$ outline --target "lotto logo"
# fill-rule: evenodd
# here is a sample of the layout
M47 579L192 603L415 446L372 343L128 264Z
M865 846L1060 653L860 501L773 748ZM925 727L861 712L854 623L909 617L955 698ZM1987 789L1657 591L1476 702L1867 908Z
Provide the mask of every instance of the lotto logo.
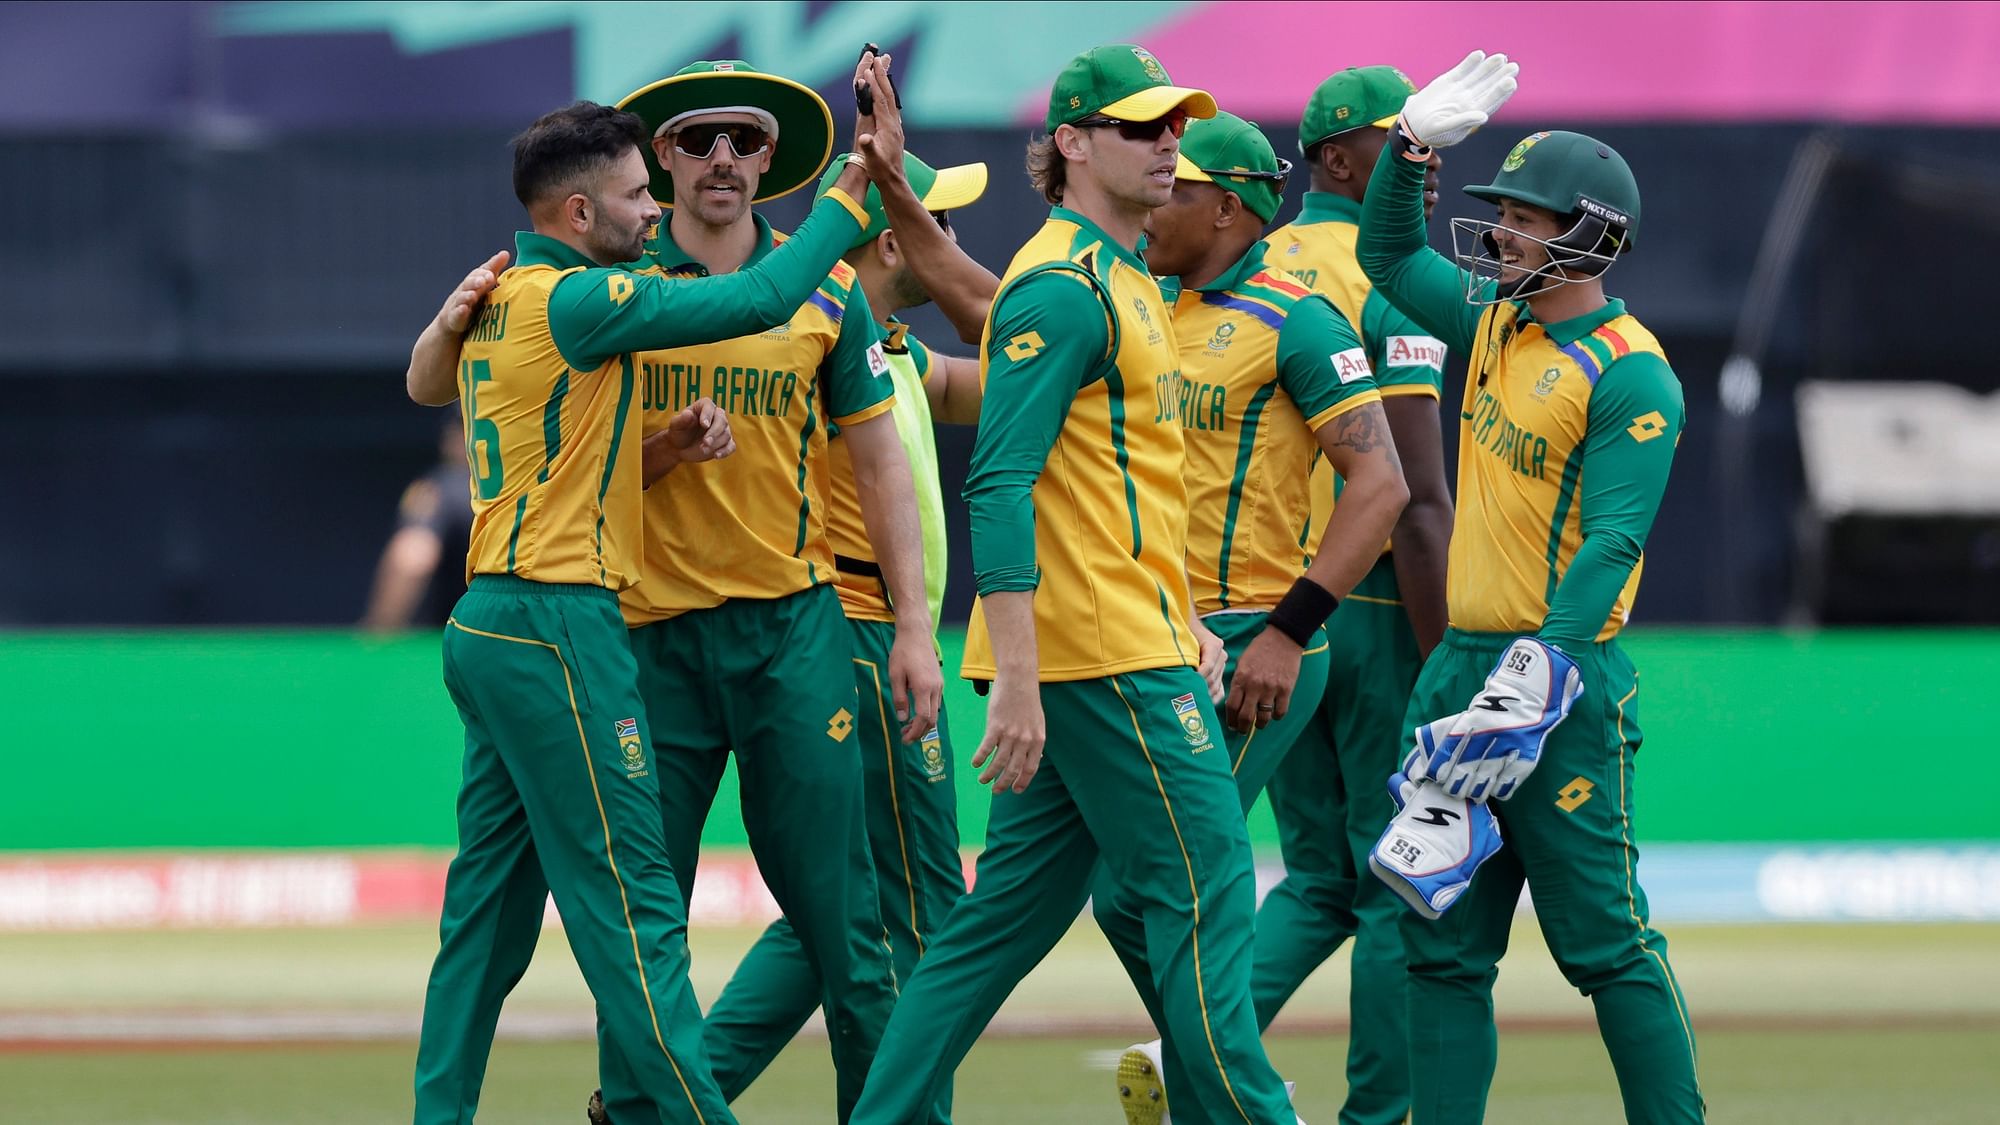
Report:
M1031 358L1045 349L1046 345L1042 337L1036 332L1031 331L1012 338L1002 350L1009 359L1018 362Z
M854 728L853 718L849 711L843 707L837 710L829 720L826 732L828 737L836 741L843 741Z
M1650 441L1666 432L1668 421L1657 411L1651 411L1632 420L1632 424L1626 431L1639 443Z
M1441 372L1444 368L1446 348L1442 341L1430 336L1399 336L1390 336L1385 343L1385 364L1390 367L1411 366L1427 367Z
M1578 775L1570 781L1559 793L1555 805L1566 813L1572 812L1591 798L1595 786L1592 782Z
M608 297L614 305L620 305L629 298L634 290L634 281L629 275L622 273L612 273L608 279Z
M1345 384L1367 378L1372 374L1364 350L1360 348L1355 348L1330 355L1330 361L1341 383Z

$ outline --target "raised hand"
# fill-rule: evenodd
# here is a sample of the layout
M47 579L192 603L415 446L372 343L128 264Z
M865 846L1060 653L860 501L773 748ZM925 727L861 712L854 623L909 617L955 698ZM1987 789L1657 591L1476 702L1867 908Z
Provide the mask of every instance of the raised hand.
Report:
M1503 55L1474 50L1453 69L1438 77L1407 99L1399 119L1403 132L1418 145L1436 148L1458 144L1483 125L1516 91L1519 66Z

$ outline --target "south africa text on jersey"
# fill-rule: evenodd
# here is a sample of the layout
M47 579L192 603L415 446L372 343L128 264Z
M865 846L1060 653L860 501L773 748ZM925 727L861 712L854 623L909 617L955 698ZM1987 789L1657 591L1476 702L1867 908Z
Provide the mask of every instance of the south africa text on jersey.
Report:
M1515 423L1505 415L1501 403L1491 392L1481 391L1471 411L1465 416L1471 423L1469 433L1472 441L1482 449L1506 463L1517 473L1536 479L1545 479L1545 468L1548 452L1548 441Z
M749 417L791 417L795 406L803 410L805 394L810 384L795 371L690 363L641 362L643 409L678 412L702 397L709 397L728 414Z
M1185 378L1179 370L1156 376L1156 424L1176 417L1184 429L1207 431L1224 429L1226 422L1226 388L1219 384L1204 383Z

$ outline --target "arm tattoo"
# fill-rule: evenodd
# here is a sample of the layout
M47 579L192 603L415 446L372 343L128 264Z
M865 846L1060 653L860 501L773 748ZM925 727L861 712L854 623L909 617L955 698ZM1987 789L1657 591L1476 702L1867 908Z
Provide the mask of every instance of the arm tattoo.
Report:
M1386 415L1379 403L1371 402L1337 416L1331 423L1333 427L1333 444L1348 447L1359 453L1369 453L1380 447L1387 446L1391 447Z

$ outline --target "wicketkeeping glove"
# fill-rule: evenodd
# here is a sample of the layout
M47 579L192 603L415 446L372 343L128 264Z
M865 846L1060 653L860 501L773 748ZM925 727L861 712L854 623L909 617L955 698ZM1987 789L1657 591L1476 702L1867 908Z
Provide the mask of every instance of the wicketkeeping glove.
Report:
M1517 639L1504 653L1471 705L1463 712L1417 728L1415 749L1404 764L1404 772L1414 778L1429 778L1439 783L1448 794L1480 802L1490 798L1507 799L1535 767L1546 737L1561 722L1583 690L1578 666L1562 651L1530 637Z
M1446 147L1461 142L1481 127L1516 91L1519 66L1500 54L1489 55L1475 49L1461 63L1408 97L1401 113L1400 125L1404 133L1419 146Z
M1432 781L1413 781L1400 772L1389 779L1389 788L1399 810L1369 855L1369 868L1416 911L1435 920L1465 891L1478 867L1500 849L1503 843L1496 817L1486 805L1448 796Z

